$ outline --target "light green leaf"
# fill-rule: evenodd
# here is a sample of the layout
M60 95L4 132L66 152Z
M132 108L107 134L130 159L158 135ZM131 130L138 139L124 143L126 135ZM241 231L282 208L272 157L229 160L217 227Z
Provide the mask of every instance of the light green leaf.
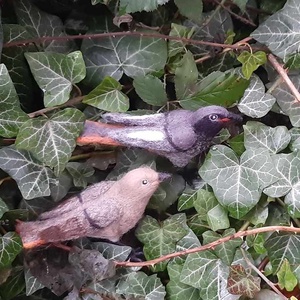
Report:
M276 274L279 270L285 259L289 261L290 265L295 267L300 264L300 236L298 235L287 233L273 233L266 242L265 244L271 264L272 264L273 274Z
M291 137L288 130L285 126L278 126L274 128L265 125L259 122L250 121L245 125L243 126L244 130L244 143L246 149L254 149L263 148L267 150L272 154L275 154L285 149L288 145L290 141Z
M215 105L230 106L242 97L249 83L247 80L240 77L232 72L225 73L217 71L212 73L203 79L197 86L194 93L185 99L180 101L181 106L186 109L195 110L203 106L210 105Z
M194 205L193 205L197 212L200 219L206 221L208 221L207 216L208 218L208 212L218 205L218 201L213 193L203 189L199 189L197 193L197 197L194 200Z
M295 53L297 54L294 54L288 57L288 59L285 65L285 67L289 69L290 70L296 70L300 68L300 55L299 53Z
M86 78L85 83L90 86L95 87L107 76L113 77L115 80L119 80L123 76L124 72L128 76L133 78L162 70L166 64L167 58L167 44L165 40L158 38L142 37L144 36L136 37L127 36L121 37L116 37L110 36L110 37L99 39L84 40L81 49L85 59L87 75ZM112 32L119 29L114 27L112 28L108 20L105 20L102 32ZM147 33L151 33L153 32L148 30Z
M246 79L250 79L251 76L254 71L260 66L266 63L267 62L267 58L266 53L262 51L258 51L254 53L252 53L247 51L243 51L237 58L242 64L242 72Z
M30 151L35 157L46 165L54 168L56 174L60 174L64 169L68 161L69 160L76 145L76 140L83 128L84 116L79 110L71 108L67 108L56 113L49 119L45 117L41 117L28 120L21 128L16 140L16 148Z
M37 83L44 93L44 104L46 107L50 107L63 104L69 99L73 84L77 83L84 79L86 74L86 70L82 55L80 51L76 51L68 54L38 52L32 53L25 53L25 56L30 67L32 73Z
M5 147L0 150L0 168L9 174L17 183L22 195L26 199L31 199L50 195L50 184L55 183L56 181L53 172L35 159L28 151L17 150L13 147Z
M235 136L228 141L228 142L230 146L234 151L236 154L240 156L245 150L244 143L244 133L242 133L240 134Z
M271 51L273 53L281 58L285 61L287 60L289 55L296 53L300 51L300 38L299 40L300 32L300 9L298 0L287 0L285 6L280 10L272 15L253 32L252 32L251 36L255 39L260 43L265 44Z
M13 2L15 10L19 25L24 26L28 33L33 37L39 38L40 37L51 36L58 37L65 36L64 25L62 21L59 17L47 13L34 6L31 1L27 0L17 0ZM75 47L73 40L55 40L50 41L46 41L42 43L42 47L40 47L40 43L36 44L35 47L39 47L43 50L49 52L64 53L68 53Z
M276 100L276 98L270 94L265 92L265 86L261 80L256 74L252 74L249 86L247 87L243 96L239 102L238 105L239 110L246 115L255 118L259 118L264 116L270 111Z
M225 264L229 266L232 264L237 248L242 245L242 240L238 239L234 239L232 240L221 244L215 247L213 251L212 252L222 260ZM222 235L212 231L206 231L203 235L203 243L206 244L213 242L220 239L220 238L232 235L236 233L235 229L230 228L230 229L224 231Z
M285 258L283 262L281 265L279 270L277 274L278 280L278 284L281 290L285 289L289 292L293 291L294 289L297 285L298 281L296 277L293 273L291 269L291 267L288 260L286 259Z
M147 260L154 259L166 254L175 252L176 244L188 231L182 227L181 223L177 220L177 216L175 215L170 217L166 220L164 222L158 223L157 220L149 216L145 216L145 217L140 223L136 231L136 235L139 240L144 244L144 254ZM167 261L154 265L155 271L163 271L166 267Z
M183 57L175 71L175 78L174 76L175 87L177 99L184 99L193 94L196 88L196 84L198 77L198 72L196 64L193 56L191 52L188 51Z
M5 202L0 198L0 219L1 219L5 212L9 211L9 210Z
M86 188L87 186L87 178L91 177L94 173L95 171L93 167L83 163L75 162L69 162L66 166L67 171L69 172L73 179L74 186Z
M117 289L117 293L120 294L132 295L135 297L142 297L146 300L164 300L166 295L165 288L162 284L160 280L157 276L157 274L155 274L148 276L143 272L134 272L129 274L126 278L125 284L122 282L118 284Z
M126 13L130 13L144 11L152 11L158 8L159 5L163 5L167 3L170 0L142 0L144 1L136 0L120 0L120 6L122 10L125 9Z
M84 98L82 102L93 106L106 111L115 112L126 112L129 108L129 99L125 94L121 92L122 86L118 81L111 77L105 77L101 83L93 90L86 96Z
M258 202L261 195L262 189L273 183L278 178L270 155L267 151L262 149L248 150L243 153L240 160L231 149L225 146L218 145L212 147L207 158L199 171L200 176L209 184L213 187L214 192L221 205L228 209L232 217L239 219L254 207Z
M168 100L164 85L159 78L156 77L151 75L147 75L145 76L140 76L135 78L133 82L133 86L134 86L136 92L143 101L151 105L158 106L162 106L166 104Z
M177 205L178 211L180 211L185 210L194 207L194 201L197 199L198 195L197 195L200 190L195 190L188 186L183 192L180 196L178 200L178 207Z
M183 268L183 266L182 265L174 264L168 264L168 267L167 267L170 280L166 285L167 297L168 300L183 300L181 299L190 300L199 300L200 298L200 291L197 289L186 284L180 282L180 275Z
M203 6L202 0L174 0L175 3L179 10L179 11L182 15L195 22L200 22L202 18L202 14Z
M12 81L4 64L0 64L0 83L1 87L0 96L0 103L1 107L0 114L0 136L7 137L15 137L17 134L19 129L24 122L28 120L28 117L21 109L18 97Z
M14 232L8 232L0 238L0 269L11 265L11 264L19 253L20 253L22 249L22 245L21 238Z
M169 36L180 37L187 38L191 38L193 34L194 31L193 28L188 28L184 26L174 23L172 23L171 26L171 30L169 34ZM168 56L171 57L175 56L177 54L182 52L183 51L186 44L186 43L182 41L170 40L168 44Z
M264 190L264 193L272 197L280 197L285 196L285 202L288 212L291 216L296 218L300 217L300 204L299 200L300 190L300 176L299 172L300 156L300 152L298 151L288 154L280 154L273 157L274 164L278 174L279 174L279 179L274 183Z
M189 255L186 260L183 267L180 277L180 281L183 283L198 289L200 290L200 295L201 299L206 300L218 300L220 295L224 295L225 289L227 285L227 279L229 272L229 268L210 251L205 251L201 252L195 253Z
M215 231L222 229L226 229L226 228L230 227L230 223L226 209L220 205L216 205L216 206L209 210L207 214L207 221L211 229Z

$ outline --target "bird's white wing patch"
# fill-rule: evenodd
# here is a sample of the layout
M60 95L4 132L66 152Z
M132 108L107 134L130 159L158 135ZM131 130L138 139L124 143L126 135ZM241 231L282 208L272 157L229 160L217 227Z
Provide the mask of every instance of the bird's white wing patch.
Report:
M158 130L140 130L142 131L136 130L137 131L133 131L125 135L129 138L147 141L149 142L152 141L154 142L157 141L163 141L165 140L165 136L163 132Z

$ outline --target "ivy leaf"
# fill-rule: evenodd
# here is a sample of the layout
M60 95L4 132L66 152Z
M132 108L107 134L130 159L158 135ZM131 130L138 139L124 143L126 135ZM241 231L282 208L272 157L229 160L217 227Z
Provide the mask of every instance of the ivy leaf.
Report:
M17 134L19 129L24 122L28 120L28 116L23 112L20 106L19 100L13 83L9 75L6 67L4 64L0 64L0 86L1 84L0 101L1 108L0 115L0 136L7 137L7 138L11 137L15 137Z
M87 184L87 178L91 177L94 173L95 172L94 168L83 163L73 162L69 162L66 166L66 168L70 174L73 178L73 180L74 186L86 188Z
M217 205L208 211L207 216L207 221L211 229L215 231L222 229L226 229L226 228L230 227L230 222L228 217L228 213L225 208L218 204L219 205Z
M134 86L136 92L143 101L151 105L158 106L162 106L166 104L168 100L164 85L159 78L156 77L151 75L147 75L145 76L140 76L135 78L133 82L133 86Z
M55 169L55 173L58 175L63 171L76 145L76 140L83 128L84 116L79 110L71 108L67 108L56 113L49 119L45 117L41 117L28 120L21 128L16 140L16 147L19 149L29 150L36 158L50 167Z
M300 42L299 37L300 33L299 29L300 21L300 9L299 4L297 0L287 0L285 6L280 10L271 16L254 31L251 36L259 42L266 45L271 51L273 53L281 58L286 61L289 55L299 52L300 48ZM289 37L287 40L287 36Z
M22 245L21 238L14 232L8 232L0 238L0 254L1 252L0 259L0 269L11 265L11 264L19 253L20 253L22 249Z
M266 242L265 244L271 264L272 264L273 274L275 274L279 271L280 267L287 258L291 266L295 266L299 265L300 261L300 236L298 235L287 233L273 233Z
M251 76L254 71L260 66L266 63L267 62L267 58L266 53L262 51L258 51L254 53L246 51L243 51L237 58L242 64L242 72L246 79L250 79Z
M8 279L7 278L6 282L1 285L0 293L1 299L9 300L13 299L23 291L25 287L23 268L23 267L18 266L13 268L12 272Z
M30 296L31 295L37 291L45 287L45 286L38 281L31 273L29 269L28 268L25 272L25 276L26 290L26 296Z
M182 271L183 267L183 265L175 264L168 264L167 268L170 279L166 286L167 295L167 299L170 300L183 300L181 299L190 300L196 300L200 299L200 293L199 289L197 289L189 285L185 284L180 281L180 275Z
M143 11L152 11L158 8L159 4L160 5L166 4L169 0L145 0L141 2L142 1L136 0L120 0L120 6L122 10L125 9L126 13L140 12Z
M9 211L9 210L5 202L0 198L0 219L1 219L5 212Z
M181 106L185 109L195 110L203 106L209 105L213 105L230 106L242 97L249 83L248 80L242 78L232 72L225 73L217 71L212 73L206 77L197 85L196 90L192 96L191 95L186 99L179 101Z
M205 161L199 171L200 176L209 184L213 187L214 192L221 205L227 208L232 216L239 219L254 207L258 202L261 195L262 189L268 186L277 180L276 171L269 153L264 149L246 150L239 159L231 149L225 146L213 146L209 153L209 157ZM251 182L248 181L251 176Z
M295 53L297 54L294 54L288 57L288 59L285 65L285 67L289 69L290 70L296 70L300 68L300 57L299 53Z
M179 10L179 11L182 15L195 22L199 22L201 20L202 16L203 5L202 0L174 0L175 3Z
M228 289L229 292L234 295L243 295L252 298L260 291L260 284L261 280L259 277L255 277L251 275L251 271L250 269L246 269L241 265L234 265L230 267L230 271L227 285Z
M237 248L242 245L242 240L236 239L229 241L216 246L212 252L222 260L225 264L229 266L232 264L236 251ZM206 231L203 235L203 243L206 244L213 242L223 237L230 236L237 232L235 230L231 228L232 229L225 230L223 234L221 235L215 232L211 231Z
M263 148L267 150L272 154L275 154L285 149L288 145L291 139L288 129L284 126L278 126L274 128L265 125L259 122L250 121L245 125L243 126L244 130L245 148L248 149L254 149Z
M228 142L230 146L236 154L240 156L245 150L244 141L244 133L242 133L240 134L235 136L228 141Z
M169 34L169 36L188 38L188 40L192 36L194 31L193 28L188 28L184 26L174 23L172 23L171 26L171 30ZM171 57L175 56L176 54L180 53L184 50L185 44L183 41L170 40L168 43L168 56Z
M233 3L237 5L243 13L244 11L245 13L246 7L246 3L247 5L248 0L233 0Z
M147 260L153 259L171 253L175 252L176 246L176 242L180 240L186 233L188 231L182 227L180 222L176 219L176 215L170 217L166 220L160 224L153 217L147 216L141 221L136 231L136 235L139 240L144 244L144 254ZM154 265L155 271L163 271L166 267L167 261Z
M142 272L134 272L129 274L126 278L126 282L119 283L117 289L117 293L120 294L132 295L135 297L143 297L147 300L153 299L158 300L164 300L166 294L165 289L160 280L157 276L157 274L152 274L154 275L148 276Z
M273 159L277 172L279 175L279 179L274 183L265 189L264 193L272 197L280 197L285 196L285 202L288 213L293 217L297 218L300 217L300 205L299 201L300 187L300 175L298 171L300 160L300 152L298 151L288 154L282 154L276 155Z
M9 174L17 183L22 195L26 199L31 199L50 195L50 184L55 183L55 180L53 172L42 164L32 157L31 153L27 151L17 150L13 147L6 147L1 149L0 150L0 168Z
M65 36L64 25L61 19L58 17L45 12L39 9L30 2L32 1L24 0L16 0L14 2L15 12L18 20L18 24L24 26L28 33L33 37L38 38L48 36L58 37ZM69 53L75 45L73 41L67 40L55 40L55 39L51 41L46 41L42 43L41 51L42 50L49 52ZM34 46L39 47L40 43Z
M188 255L188 256L184 264L180 277L180 281L185 284L189 285L200 290L200 295L201 299L206 300L215 300L219 299L219 295L223 295L225 293L226 287L227 278L229 273L229 268L210 251L204 251L202 252L195 253Z
M121 92L122 86L118 81L111 77L105 77L101 83L87 95L84 98L82 102L93 106L106 111L115 112L126 112L129 108L129 99L125 94Z
M284 259L283 263L282 263L278 272L277 271L278 283L278 284L281 290L285 289L289 292L293 291L295 287L296 287L298 282L297 278L293 273L291 269L291 267L288 260L286 259Z
M85 61L87 74L85 82L90 86L95 87L107 76L113 77L115 80L119 80L124 73L128 76L133 78L162 70L167 60L167 43L162 39L158 38L142 37L144 36L136 37L127 36L123 37L115 37L111 36L100 40L95 39L91 40L84 40L81 48ZM102 32L112 32L118 28L111 28L111 24L106 19L105 21ZM138 1L143 4L145 3Z
M198 72L196 64L193 56L191 52L188 51L183 57L175 71L175 78L174 76L175 87L177 99L184 99L189 96L193 94L194 94L196 88L196 84L198 77Z
M213 193L203 189L199 189L197 193L197 197L194 200L194 201L193 205L197 212L200 219L203 220L208 221L208 212L218 205L218 201Z
M84 79L86 74L86 70L82 55L80 51L76 51L65 55L66 54L41 52L29 53L25 53L25 56L30 67L32 73L37 83L44 93L44 103L46 107L51 107L63 104L69 99L73 84L77 83Z
M92 249L98 250L104 257L105 258L110 260L125 261L128 257L132 250L132 248L128 246L121 246L103 242L95 242L91 244Z
M265 92L265 87L263 83L260 78L256 74L252 74L249 85L246 89L244 94L238 104L238 107L241 112L253 118L259 118L265 116L269 112L276 101L276 98L270 94Z

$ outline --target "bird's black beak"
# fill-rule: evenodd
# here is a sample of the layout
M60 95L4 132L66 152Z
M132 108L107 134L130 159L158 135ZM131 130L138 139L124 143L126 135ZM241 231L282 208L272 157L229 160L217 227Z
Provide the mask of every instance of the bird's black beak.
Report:
M160 172L159 175L159 181L161 182L166 180L170 178L171 178L172 174L168 173L164 173Z

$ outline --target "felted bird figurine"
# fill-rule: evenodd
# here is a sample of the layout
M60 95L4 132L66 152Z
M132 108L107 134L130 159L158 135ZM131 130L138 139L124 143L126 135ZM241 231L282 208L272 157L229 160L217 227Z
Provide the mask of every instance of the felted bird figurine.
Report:
M180 109L168 112L149 115L138 116L121 113L107 113L102 116L107 124L86 121L83 132L76 142L81 145L95 142L100 144L121 145L132 147L139 147L150 151L156 153L169 159L175 166L182 167L186 166L192 158L206 150L210 145L213 138L232 121L241 122L242 118L241 116L230 112L225 108L218 106L207 106L194 111Z
M20 234L23 243L23 247L28 249L39 246L46 243L63 241L75 239L86 236L107 239L113 242L117 242L124 234L134 227L141 218L150 199L162 180L171 176L165 173L159 173L148 167L141 167L130 171L117 181L104 181L90 186L78 194L64 201L55 208L47 212L42 213L36 221L26 222L18 222L16 231Z

